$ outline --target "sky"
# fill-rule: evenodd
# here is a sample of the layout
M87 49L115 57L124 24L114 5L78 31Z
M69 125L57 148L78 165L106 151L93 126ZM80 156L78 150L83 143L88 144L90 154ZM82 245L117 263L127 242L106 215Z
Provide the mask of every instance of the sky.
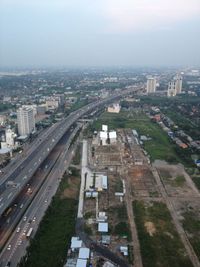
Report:
M0 67L53 66L172 66L200 66L200 0L0 0Z

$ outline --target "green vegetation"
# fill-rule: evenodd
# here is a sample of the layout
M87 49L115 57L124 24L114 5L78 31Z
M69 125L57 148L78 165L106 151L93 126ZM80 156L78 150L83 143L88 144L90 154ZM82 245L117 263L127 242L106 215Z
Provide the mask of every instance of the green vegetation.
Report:
M183 175L179 175L175 177L171 177L171 174L168 172L164 170L162 170L161 169L160 174L163 180L170 184L171 185L175 187L182 187L184 185L185 181L185 177Z
M8 104L10 103L6 104L2 103L0 105L0 112L7 110L14 107L12 106L14 105Z
M192 179L194 182L197 188L200 190L200 177L199 176L196 176L192 177Z
M176 231L169 212L165 204L157 202L145 203L141 201L133 201L133 210L135 215L135 219L138 233L141 249L142 258L144 267L172 267L192 267L192 263L190 261L187 255L179 237Z
M72 164L73 163L75 165L79 165L80 164L81 156L81 144L78 144L75 154L73 158Z
M123 184L121 179L119 179L121 178L117 179L116 178L115 185L114 187L116 192L122 192L123 190Z
M89 104L89 101L87 99L81 100L80 99L74 104L73 105L70 110L71 112L79 109L88 104Z
M91 211L89 211L84 214L84 218L85 220L89 219L93 217L95 217L95 212Z
M200 261L200 235L199 237L200 229L200 220L197 216L195 212L191 211L190 211L183 213L184 218L183 223L184 230L188 232L189 234L189 239L193 247L195 252L199 259Z
M27 250L27 254L21 261L19 267L58 267L63 266L66 256L71 237L75 231L75 225L77 205L78 204L76 199L64 197L63 193L66 188L69 188L68 180L68 176L65 175L57 192L52 201L52 202L39 226L38 230L35 236L31 241L30 245Z
M91 236L93 233L92 229L88 224L84 224L84 231L87 235Z
M121 237L126 236L128 241L131 241L132 240L131 236L131 232L129 226L127 222L119 222L116 226L115 224L114 233L114 234L119 236Z
M175 186L180 187L184 185L185 181L185 177L183 176L177 176L174 180L174 184Z
M108 124L110 129L127 128L136 129L140 135L145 135L152 138L151 140L144 143L144 147L151 157L151 160L159 159L169 161L167 162L173 163L180 162L185 163L180 156L176 151L176 145L171 141L166 133L155 123L150 120L142 111L134 112L129 112L123 111L117 114L104 112L101 115L98 120L95 121L92 126L94 131L94 129L100 130L102 124Z

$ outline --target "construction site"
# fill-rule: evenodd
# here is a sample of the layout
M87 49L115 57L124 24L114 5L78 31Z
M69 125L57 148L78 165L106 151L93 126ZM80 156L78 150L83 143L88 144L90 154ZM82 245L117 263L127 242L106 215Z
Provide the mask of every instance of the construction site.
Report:
M185 267L199 266L198 251L197 252L198 245L194 244L195 233L188 223L191 218L195 221L195 213L200 217L198 205L199 197L199 193L192 181L181 165L170 165L161 161L155 161L152 165L148 155L141 144L141 140L139 135L135 129L117 129L114 131L106 125L102 125L101 131L94 131L92 138L83 141L81 175L81 184L79 202L78 218L84 222L83 228L90 241L89 244L91 256L81 265L65 265L68 266L87 266L88 261L93 266L132 266L136 267L165 266L187 266ZM91 248L95 246L90 244L96 244L107 251L111 252L124 263L119 263L109 260L109 257L104 257ZM148 140L144 135L143 140Z

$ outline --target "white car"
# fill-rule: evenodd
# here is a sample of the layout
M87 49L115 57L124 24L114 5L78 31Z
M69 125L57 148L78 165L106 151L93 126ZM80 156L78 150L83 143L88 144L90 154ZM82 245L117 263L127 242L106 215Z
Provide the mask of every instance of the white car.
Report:
M19 246L22 244L22 240L20 239L17 243L18 247Z
M11 244L9 244L7 248L7 250L11 250Z
M26 221L27 219L26 215L25 217L24 215L23 221Z
M18 227L16 232L19 233L20 231L20 227Z
M36 221L36 217L34 217L32 221L35 222Z

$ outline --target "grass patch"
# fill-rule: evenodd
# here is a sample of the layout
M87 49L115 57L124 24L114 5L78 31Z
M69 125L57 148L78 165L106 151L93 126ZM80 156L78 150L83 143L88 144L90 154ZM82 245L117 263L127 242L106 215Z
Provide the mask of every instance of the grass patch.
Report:
M87 235L92 236L93 232L91 227L85 223L84 226L84 231Z
M171 163L175 163L180 162L185 163L176 151L176 145L170 140L168 136L159 126L159 125L153 122L142 112L133 112L131 113L126 111L122 111L117 114L104 112L100 116L93 124L92 127L93 130L100 130L102 124L107 124L109 127L109 129L126 128L136 129L140 135L145 135L152 138L152 139L144 143L144 147L145 149L151 157L152 162L157 159L165 160Z
M141 249L142 258L144 267L171 267L169 266L178 267L191 267L193 266L190 260L186 254L185 250L177 233L173 224L172 219L168 210L165 204L157 202L154 202L146 204L141 201L133 201L133 207L135 218ZM152 225L154 225L155 229L154 233L151 236L145 226L145 222L151 222Z
M180 187L184 185L185 181L185 177L183 176L177 176L174 180L174 184L175 186Z
M77 165L79 165L81 160L81 144L78 144L77 148L75 152L75 154L72 161L72 164Z
M192 179L193 180L195 184L199 191L200 189L200 177L196 176L192 177Z
M119 236L121 237L125 237L123 236L127 237L127 240L130 241L132 240L131 236L131 232L128 224L126 223L128 222L120 222L115 226L114 230L114 234Z
M27 254L21 261L19 267L59 267L63 265L66 258L66 254L70 241L71 237L75 231L75 226L76 214L78 202L76 199L63 198L62 196L64 189L68 188L67 176L65 175L57 192L53 199L51 204L47 210L45 215L41 222L37 232L35 236L31 241L30 245L27 250Z
M185 181L185 177L182 175L177 176L175 177L171 177L171 174L166 171L160 171L161 176L163 179L164 180L172 186L177 187L182 187L184 185Z
M183 213L184 218L183 223L184 230L185 229L189 234L189 239L198 258L200 259L200 224L200 220L194 212L190 211Z
M123 184L121 179L116 179L115 181L114 190L117 192L123 192Z

